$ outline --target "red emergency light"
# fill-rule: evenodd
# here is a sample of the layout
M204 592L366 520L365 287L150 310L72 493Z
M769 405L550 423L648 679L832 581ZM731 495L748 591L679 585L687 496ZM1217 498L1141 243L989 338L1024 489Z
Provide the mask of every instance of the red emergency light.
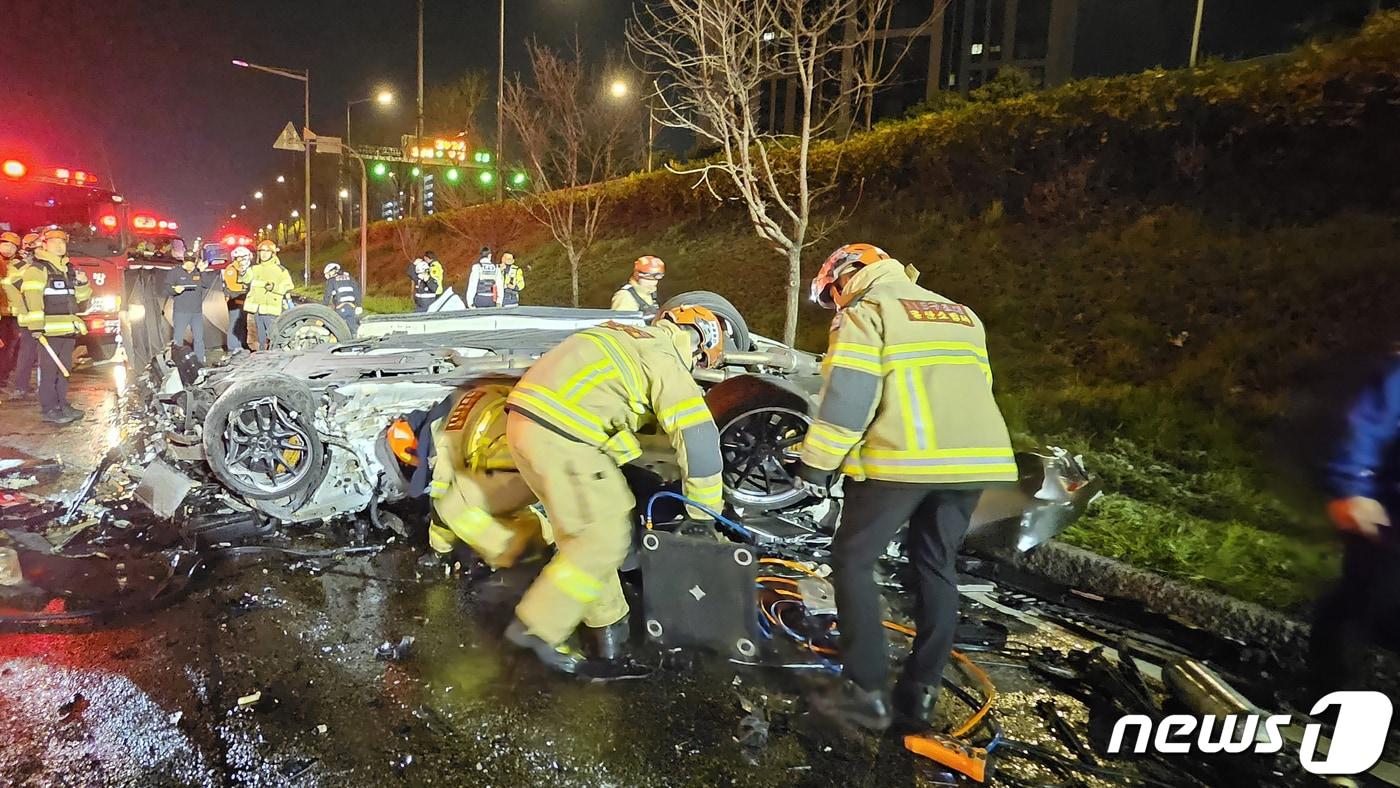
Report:
M71 174L69 170L65 168L56 168L54 171L54 175L57 179L65 181L69 179Z
M166 228L173 231L178 229L178 224L174 221L168 221L166 224Z
M118 225L118 220L116 216L112 214L103 214L99 220L100 224L107 230L115 230Z
M21 161L14 159L7 159L0 166L0 171L7 177L13 179L18 179L24 177L27 171L27 166Z
M146 215L135 215L132 220L133 227L138 230L154 230L157 226L157 221L154 217Z

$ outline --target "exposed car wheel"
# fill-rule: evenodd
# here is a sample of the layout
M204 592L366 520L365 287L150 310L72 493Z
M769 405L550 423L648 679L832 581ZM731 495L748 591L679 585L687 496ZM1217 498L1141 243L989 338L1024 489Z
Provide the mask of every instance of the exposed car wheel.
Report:
M354 338L347 322L331 308L320 304L303 304L284 311L273 324L271 342L272 348L297 350L328 344L346 342Z
M661 306L662 310L680 306L701 306L710 309L723 322L727 336L727 347L733 350L746 352L752 349L752 343L748 326L739 310L725 298L715 293L707 291L692 291L677 295L666 300Z
M727 380L712 389L705 397L719 430L723 467L722 478L726 500L737 507L760 511L785 508L805 500L808 496L796 486L794 471L798 461L797 448L804 438L811 421L804 398L768 380L751 376L742 376Z
M314 397L304 385L290 376L265 373L232 385L214 403L204 421L203 442L206 459L215 476L230 489L247 498L261 500L286 498L301 492L319 480L323 472L324 446L313 424Z

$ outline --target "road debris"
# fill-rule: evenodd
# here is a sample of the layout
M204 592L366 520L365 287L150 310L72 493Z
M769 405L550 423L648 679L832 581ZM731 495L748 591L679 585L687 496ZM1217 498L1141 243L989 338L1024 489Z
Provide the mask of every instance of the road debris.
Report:
M250 694L239 697L237 703L239 707L247 707L259 703L262 697L262 692L258 690Z
M405 635L397 642L386 640L377 647L375 654L377 659L387 661L402 661L410 658L415 638L409 635Z

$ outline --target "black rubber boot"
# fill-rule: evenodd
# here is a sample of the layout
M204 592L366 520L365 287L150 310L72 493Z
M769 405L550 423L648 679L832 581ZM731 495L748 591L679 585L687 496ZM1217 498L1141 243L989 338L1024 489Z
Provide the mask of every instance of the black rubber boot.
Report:
M505 631L505 639L513 645L530 651L545 665L551 669L564 674L576 675L584 661L581 656L574 652L566 646L555 647L538 637L529 633L523 623L518 619L513 619Z
M898 731L906 733L920 733L930 729L933 712L938 699L938 687L902 679L896 683L892 695L893 725Z
M625 618L605 627L581 627L580 633L584 654L588 659L579 671L581 675L596 681L611 681L644 678L653 673L651 669L638 663L631 658L629 648L630 630L629 621Z
M891 725L891 713L883 691L866 691L848 679L842 679L810 699L813 710L844 726L854 725L876 733L882 733Z

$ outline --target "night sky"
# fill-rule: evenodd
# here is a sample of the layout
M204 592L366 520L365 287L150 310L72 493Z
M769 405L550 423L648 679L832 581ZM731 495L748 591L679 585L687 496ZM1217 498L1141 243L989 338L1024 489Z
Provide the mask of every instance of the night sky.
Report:
M274 66L311 69L311 127L325 134L342 135L346 100L368 96L382 82L396 90L398 104L386 113L367 103L354 108L355 141L394 144L414 126L416 0L353 2L349 0L166 0L83 2L76 0L8 0L0 4L0 152L40 163L86 168L110 179L134 204L180 220L192 235L210 232L236 203L257 188L275 189L274 175L301 171L300 153L274 151L270 145L287 121L302 121L301 83L231 66L233 58ZM601 60L605 47L620 49L629 0L507 0L507 73L526 67L524 40L534 34L546 43L565 45L577 34L587 51ZM425 86L446 82L474 67L496 72L496 0L425 0ZM332 159L324 156L312 166L330 167Z
M257 187L272 193L275 174L299 172L300 154L271 150L271 143L288 120L301 124L301 83L231 66L231 58L312 72L312 129L337 136L343 133L345 101L370 95L380 83L393 87L400 100L388 113L368 104L355 107L355 141L397 145L400 133L412 131L415 78L415 0L5 0L0 6L0 154L21 156L30 162L90 169L114 184L134 205L181 221L191 235L208 233ZM1081 0L1081 26L1076 63L1079 73L1114 73L1183 58L1192 3L1187 0ZM525 67L524 40L534 34L547 44L565 45L577 34L590 58L601 61L605 48L620 51L630 0L507 0L507 72ZM1326 6L1368 8L1370 0L1208 0L1205 50L1238 56L1282 49L1299 39L1299 22ZM469 69L496 69L496 0L426 0L425 85L447 82ZM329 157L320 157L317 170L332 166ZM284 205L301 204L289 194Z

